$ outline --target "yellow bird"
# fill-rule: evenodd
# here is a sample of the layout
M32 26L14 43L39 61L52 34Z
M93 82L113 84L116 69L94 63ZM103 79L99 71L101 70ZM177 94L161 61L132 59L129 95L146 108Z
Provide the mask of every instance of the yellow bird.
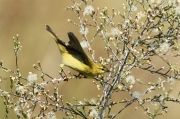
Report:
M59 48L60 52L62 56L62 60L64 64L65 65L81 73L87 77L90 78L92 78L100 74L102 74L109 71L106 67L99 63L96 63L91 60L86 54L80 44L78 40L75 35L71 32L68 32L68 36L70 41L67 43L64 42L58 38L58 37L48 25L46 25L46 29L52 36Z

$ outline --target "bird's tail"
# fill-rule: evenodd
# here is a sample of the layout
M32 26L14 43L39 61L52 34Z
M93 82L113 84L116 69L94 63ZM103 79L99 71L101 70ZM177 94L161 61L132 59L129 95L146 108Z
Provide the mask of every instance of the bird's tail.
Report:
M58 37L50 27L51 26L46 25L46 29L50 34L56 42L58 44L60 44L66 47L65 42L64 42L58 38Z

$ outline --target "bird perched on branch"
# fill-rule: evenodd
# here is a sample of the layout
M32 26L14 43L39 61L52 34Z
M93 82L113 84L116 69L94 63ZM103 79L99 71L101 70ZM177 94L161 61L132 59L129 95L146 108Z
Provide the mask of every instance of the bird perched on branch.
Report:
M92 78L100 74L102 74L109 71L106 67L99 63L96 63L92 61L93 60L89 58L84 51L75 35L71 32L68 32L68 36L70 41L67 43L66 43L58 38L58 37L48 25L46 25L46 29L51 35L55 41L58 46L60 52L62 56L63 64L81 73L87 77L90 78Z

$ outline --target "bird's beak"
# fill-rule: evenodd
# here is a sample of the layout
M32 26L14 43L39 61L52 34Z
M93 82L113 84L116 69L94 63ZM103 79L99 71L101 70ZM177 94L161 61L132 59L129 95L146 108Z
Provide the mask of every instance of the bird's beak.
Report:
M109 69L105 67L105 72L110 72L110 70Z

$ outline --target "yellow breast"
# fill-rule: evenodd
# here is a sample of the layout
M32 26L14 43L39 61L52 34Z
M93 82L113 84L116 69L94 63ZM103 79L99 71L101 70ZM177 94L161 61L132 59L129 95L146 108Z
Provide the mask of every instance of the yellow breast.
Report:
M90 67L86 65L82 62L78 60L70 54L66 53L62 53L62 55L63 63L67 66L73 69L82 73L86 72L87 74L89 72L90 68Z

